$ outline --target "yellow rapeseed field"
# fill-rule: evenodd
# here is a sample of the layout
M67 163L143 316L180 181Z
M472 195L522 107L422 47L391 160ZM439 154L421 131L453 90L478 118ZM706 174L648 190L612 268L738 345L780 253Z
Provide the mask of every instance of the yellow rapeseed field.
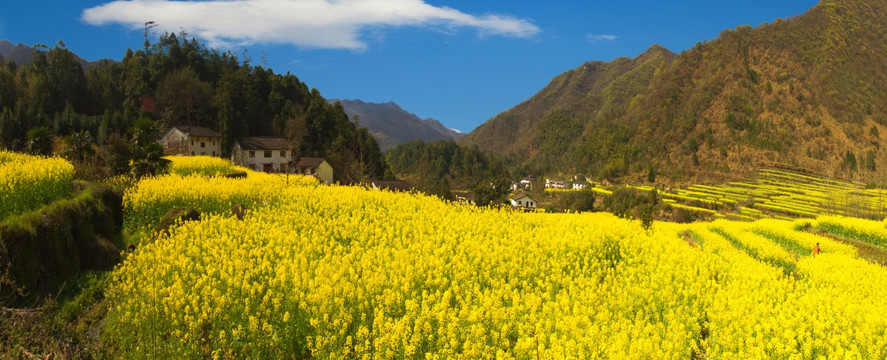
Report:
M49 158L29 155L0 150L0 219L12 214L20 213L32 210L56 200L66 197L71 195L74 170L73 165L63 159L56 157Z
M852 247L795 229L793 222L774 220L680 224L657 223L647 232L638 223L605 214L531 214L450 204L423 195L372 191L356 187L320 186L313 180L250 172L245 180L171 175L143 181L125 195L128 225L149 228L170 205L191 205L209 214L202 221L186 223L153 242L146 241L117 268L108 296L111 304L106 330L125 358L276 358L387 359L394 358L459 359L497 358L508 359L697 359L881 359L887 357L887 270L856 257ZM237 201L252 210L240 221L226 211ZM818 241L822 253L812 257L812 248Z
M232 164L230 160L211 156L201 155L199 156L168 156L164 158L171 161L168 169L169 173L184 176L192 175L217 176L240 172L244 172L248 169Z

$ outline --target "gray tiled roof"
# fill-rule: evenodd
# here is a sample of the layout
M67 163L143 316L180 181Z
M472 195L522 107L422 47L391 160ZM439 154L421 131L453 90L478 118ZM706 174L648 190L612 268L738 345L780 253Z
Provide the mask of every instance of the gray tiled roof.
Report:
M319 166L323 161L326 161L322 158L315 158L303 157L301 158L300 158L296 166L299 167L308 167L315 168Z
M242 149L249 150L289 150L290 148L288 141L282 137L241 137L234 140L239 144Z
M190 136L203 137L221 137L221 134L206 127L198 126L180 125L172 126Z

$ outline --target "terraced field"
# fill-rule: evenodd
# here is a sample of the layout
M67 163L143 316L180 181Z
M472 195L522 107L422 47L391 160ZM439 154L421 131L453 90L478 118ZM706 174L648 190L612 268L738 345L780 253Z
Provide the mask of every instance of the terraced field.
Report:
M748 221L765 218L791 219L796 218L814 218L820 215L834 215L878 219L883 219L887 214L887 189L867 189L864 184L816 177L800 173L774 169L761 169L756 180L747 182L733 182L717 186L705 185L693 185L684 189L658 190L663 201L676 208L681 208L718 218ZM628 186L637 190L648 191L654 189L649 186Z

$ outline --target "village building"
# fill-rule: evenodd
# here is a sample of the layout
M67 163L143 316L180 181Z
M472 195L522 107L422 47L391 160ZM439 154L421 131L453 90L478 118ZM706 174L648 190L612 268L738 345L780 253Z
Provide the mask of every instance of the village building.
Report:
M400 191L408 192L412 190L412 186L408 185L410 184L405 181L401 180L376 180L371 183L372 189L377 190Z
M301 157L294 167L295 169L295 173L317 178L320 182L328 185L329 184L333 183L333 168L325 159L320 158Z
M518 182L513 182L511 188L514 192L523 190L532 191L533 183L536 178L531 175L527 175L529 176L525 177Z
M527 175L529 176L523 178L520 182L522 189L532 191L533 184L535 181L535 177L532 175Z
M537 206L536 202L525 193L524 192L520 192L510 197L510 203L514 208L521 209L525 211L531 211L535 210Z
M566 189L566 183L564 180L556 179L546 178L545 183L545 188L548 189Z
M205 155L217 157L221 155L221 134L206 127L198 126L187 126L177 125L172 127L161 137L160 142L165 154L170 155Z
M231 157L231 161L237 165L246 167L257 171L272 172L282 172L287 171L287 166L291 161L291 153L288 141L282 137L243 137L235 139Z
M572 184L572 189L575 190L584 190L590 188L590 183L585 180L574 180Z

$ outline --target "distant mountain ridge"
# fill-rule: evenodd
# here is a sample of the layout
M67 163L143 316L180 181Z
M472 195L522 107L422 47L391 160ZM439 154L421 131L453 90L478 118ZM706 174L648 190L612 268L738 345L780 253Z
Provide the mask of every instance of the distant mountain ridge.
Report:
M415 115L404 110L392 101L385 103L371 103L358 100L345 100L331 99L327 101L333 103L337 102L341 103L348 117L353 121L357 120L359 126L365 127L378 142L381 150L386 151L392 149L398 145L417 140L428 142L443 140L456 140L465 135L457 130L450 129L435 119L429 118L424 120Z
M887 139L887 33L887 0L823 0L804 14L753 28L747 25L722 32L717 39L702 42L678 55L656 45L633 59L621 58L608 62L589 62L558 76L536 95L487 121L459 141L463 144L479 146L482 150L508 158L512 166L534 173L589 173L599 177L636 182L656 173L675 182L713 182L746 177L762 166L775 166L864 181L887 178L887 146L881 146Z
M0 58L11 60L13 60L18 66L31 64L36 51L32 46L28 46L21 43L15 44L6 39L0 40ZM102 64L112 60L105 59L94 61L89 61L80 57L76 54L74 54L75 58L81 65L85 69Z

